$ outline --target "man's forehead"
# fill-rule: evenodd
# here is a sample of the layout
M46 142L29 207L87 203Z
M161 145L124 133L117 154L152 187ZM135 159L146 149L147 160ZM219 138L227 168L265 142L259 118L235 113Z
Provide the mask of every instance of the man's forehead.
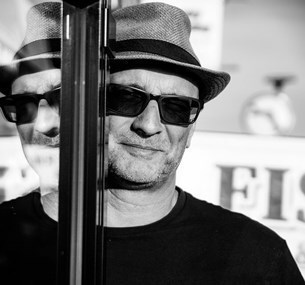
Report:
M155 69L147 69L137 68L135 69L129 69L112 73L110 78L111 82L120 84L137 86L144 89L149 92L165 93L181 95L194 97L198 97L198 88L190 81L176 74L161 70ZM43 93L53 89L61 85L61 69L51 69L40 72L24 75L15 80L12 85L12 94L32 92L33 93Z
M116 72L111 74L111 82L114 83L126 85L131 85L140 87L144 89L148 92L155 93L157 96L157 93L164 93L181 95L195 97L199 97L199 92L197 86L187 79L183 77L176 74L161 70L153 69L142 69L138 68L136 69L129 69L121 71Z
M13 82L12 87L12 94L17 93L24 93L28 92L39 93L43 93L53 89L56 87L60 86L61 82L61 73L60 69L49 69L51 70L47 70L35 73L27 74L19 77Z

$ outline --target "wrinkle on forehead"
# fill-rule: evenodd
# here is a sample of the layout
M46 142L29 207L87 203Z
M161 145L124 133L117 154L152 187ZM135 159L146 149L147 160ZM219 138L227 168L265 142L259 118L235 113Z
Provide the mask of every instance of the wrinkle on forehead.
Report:
M12 94L32 93L36 93L40 94L51 90L61 85L61 69L52 69L40 72L24 75L18 78L13 82L12 87Z
M199 92L198 87L188 80L184 78L177 75L167 73L167 72L158 71L146 69L131 69L127 70L121 71L111 74L111 82L114 83L132 86L139 87L147 92L151 93L155 95L174 95L187 96L195 98L199 98Z

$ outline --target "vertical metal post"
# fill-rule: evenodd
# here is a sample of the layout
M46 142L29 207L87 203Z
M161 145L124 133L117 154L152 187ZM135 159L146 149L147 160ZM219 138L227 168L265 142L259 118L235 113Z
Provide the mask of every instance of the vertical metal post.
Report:
M108 24L105 30L104 24L108 22L108 17L103 17L109 13L108 1L101 1L86 8L75 7L65 3L63 10L62 79L61 137L60 160L59 205L58 270L57 283L61 285L102 284L103 230L103 203L104 167L104 139L105 97L100 97L100 90L105 93L108 74L108 64L104 39L108 29Z

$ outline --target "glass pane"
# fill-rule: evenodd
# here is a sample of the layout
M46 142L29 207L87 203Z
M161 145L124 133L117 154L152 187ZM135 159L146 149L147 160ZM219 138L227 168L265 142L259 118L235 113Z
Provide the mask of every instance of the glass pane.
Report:
M1 0L0 5L0 90L2 115L0 126L0 190L0 233L0 284L55 284L56 275L57 237L58 196L60 130L61 74L60 64L61 50L61 24L62 4L58 1L18 0Z
M43 196L57 192L58 184L59 152L59 132L60 86L61 77L60 66L60 37L61 31L60 26L61 4L57 2L31 1L1 1L0 34L0 61L1 71L0 88L2 100L1 108L3 115L1 119L1 136L16 135L18 133L26 159L38 176L40 181L39 193ZM23 184L17 186L20 190L15 189L13 194L6 188L3 200L7 200L16 196L20 196L32 191L39 184L33 173L25 169L21 175L25 181L31 175L32 184L30 188ZM20 154L17 137L10 137L11 149L6 149L6 153L12 153L9 156L11 161ZM14 165L22 165L19 160L23 161L23 157L15 159ZM6 136L5 141L9 141ZM49 29L50 25L54 28Z
M99 100L100 89L106 89L102 83L106 82L107 72L100 70L100 30L100 7L99 3L81 9L60 1L14 0L3 0L0 5L0 102L3 115L0 126L1 137L0 186L0 284L54 284L58 275L58 284L66 283L66 277L75 285L85 280L92 284L95 277L100 275L102 251L97 252L95 242L100 240L101 236L97 232L97 224L101 225L102 207L97 206L97 201L102 201L102 194L97 187L103 179L98 176L103 172L103 152L99 138L103 139L100 131L104 123ZM59 194L59 187L65 191ZM58 247L61 253L58 258Z

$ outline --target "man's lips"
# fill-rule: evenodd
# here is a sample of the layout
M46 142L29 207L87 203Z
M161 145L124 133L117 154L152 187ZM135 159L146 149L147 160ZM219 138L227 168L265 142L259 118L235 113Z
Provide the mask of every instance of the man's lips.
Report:
M58 144L55 144L47 145L47 147L54 148L59 148L60 146L59 142Z
M163 149L150 146L143 145L139 144L131 143L121 143L122 145L133 148L146 151L160 152L164 152L164 150Z
M46 146L44 147L55 148L59 148L60 146L60 136L59 134L53 137L49 137L43 134L41 134L35 133L35 134L30 143L33 145Z

